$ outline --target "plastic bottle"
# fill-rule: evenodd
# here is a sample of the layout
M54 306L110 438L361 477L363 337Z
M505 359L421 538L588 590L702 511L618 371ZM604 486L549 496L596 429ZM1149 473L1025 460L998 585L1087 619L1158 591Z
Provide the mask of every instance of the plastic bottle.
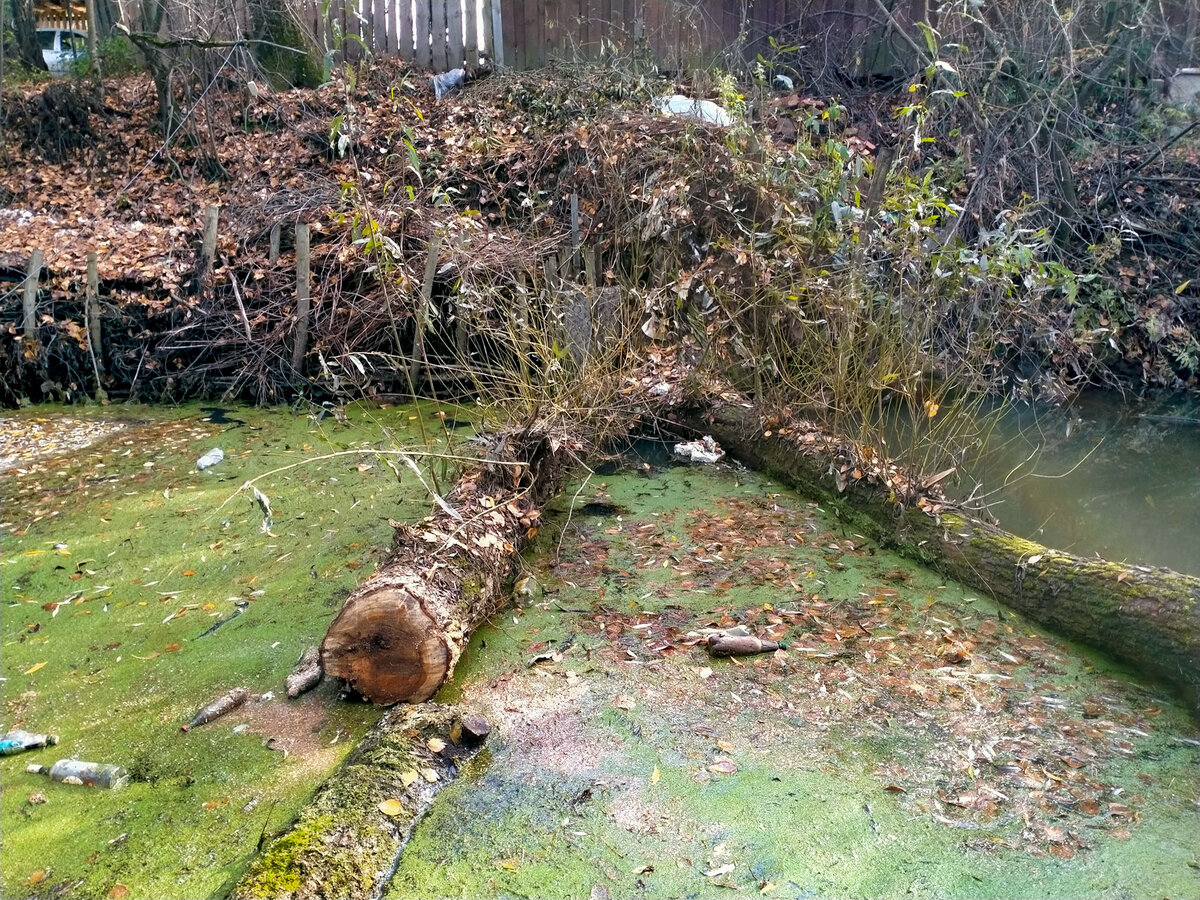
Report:
M55 735L33 733L18 729L0 735L0 755L12 755L34 749L57 744L59 738Z
M29 765L26 770L31 773L48 775L53 780L66 784L73 784L115 789L122 787L128 781L128 772L123 768L115 765L89 762L78 760L67 759L56 762L50 769L39 765Z

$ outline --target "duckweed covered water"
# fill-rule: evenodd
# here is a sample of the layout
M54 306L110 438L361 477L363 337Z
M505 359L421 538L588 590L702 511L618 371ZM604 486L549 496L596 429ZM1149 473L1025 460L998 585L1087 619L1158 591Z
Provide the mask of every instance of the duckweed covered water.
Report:
M489 764L447 789L406 850L387 897L720 897L736 893L786 897L1194 897L1199 879L1196 722L1164 691L1078 647L1054 640L991 602L876 548L815 507L750 473L721 467L593 479L574 499L575 510L609 510L609 517L561 513L528 566L545 593L529 608L510 610L476 635L466 665L439 698L462 703L495 722ZM787 644L784 653L732 660L711 660L688 632L740 625Z
M431 507L411 471L400 464L400 481L382 457L359 449L424 446L414 410L349 408L346 418L238 408L219 413L191 404L177 409L30 410L3 415L9 468L2 475L2 725L59 734L60 745L0 760L4 861L0 894L7 896L190 898L215 895L241 873L263 834L280 829L379 715L370 705L339 702L330 683L298 701L286 701L282 682L304 648L318 642L349 590L371 570L392 536L386 520L420 517ZM118 764L131 771L131 784L117 792L64 785L25 772L25 766L69 757ZM274 699L253 702L187 734L179 731L197 709L237 685ZM269 530L251 492L235 493L247 479L277 470L255 484L270 501L273 517ZM432 408L422 409L432 450L445 449L448 435ZM69 436L93 436L99 421L119 425L110 437L80 450ZM199 472L195 460L215 446L224 449L225 461Z
M801 498L736 468L654 468L647 474L612 474L568 490L527 561L534 596L477 633L458 673L439 698L485 714L495 725L488 749L438 800L401 859L387 897L821 896L1062 897L1195 896L1197 877L1197 726L1168 693L1084 650L1056 641L978 596L877 549ZM0 478L3 495L3 725L59 732L60 746L2 760L3 896L218 897L245 868L263 833L276 833L377 716L372 708L339 700L329 683L298 702L256 702L185 735L178 728L201 705L236 685L276 694L302 647L317 642L346 594L373 566L392 535L386 519L419 517L430 509L422 487L370 454L315 461L259 482L274 508L270 533L254 500L233 491L248 478L311 457L368 446L420 445L413 412L350 410L348 425L275 411L233 411L242 424L212 425L190 406L168 415L148 410L103 444L19 464ZM23 769L70 755L128 766L135 781L116 793L58 785ZM781 654L713 661L690 632L739 625L786 645ZM215 444L227 453L221 465L197 473L194 459ZM448 440L440 420L423 411L431 439Z

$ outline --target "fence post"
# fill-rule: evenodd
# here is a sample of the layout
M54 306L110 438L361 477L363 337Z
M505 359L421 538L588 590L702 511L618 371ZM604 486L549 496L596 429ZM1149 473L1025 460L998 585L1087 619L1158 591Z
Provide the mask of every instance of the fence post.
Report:
M37 339L37 325L36 314L37 296L44 256L42 249L35 249L32 253L29 261L23 296L23 330L25 340L31 344L36 345Z
M268 261L272 263L276 262L278 258L280 250L280 235L281 229L279 223L275 223L270 230L269 239L269 248Z
M297 223L295 230L296 270L296 330L291 362L293 373L296 377L300 377L307 348L310 306L310 226L306 223Z

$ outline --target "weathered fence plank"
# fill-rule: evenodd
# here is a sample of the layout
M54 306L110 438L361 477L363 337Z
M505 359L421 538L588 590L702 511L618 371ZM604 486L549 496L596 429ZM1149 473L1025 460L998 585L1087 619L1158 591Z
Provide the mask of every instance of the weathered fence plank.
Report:
M433 0L431 7L431 64L434 70L438 72L446 71L448 67L446 34L447 26L447 2L443 0Z
M462 21L463 26L462 45L463 57L466 61L468 72L473 72L479 64L479 5L477 0L467 0Z
M464 62L463 33L463 12L460 0L449 0L446 4L446 27L447 31L446 58L447 69L453 69L463 66Z
M396 51L402 59L410 61L415 60L414 53L415 44L413 36L413 29L414 25L412 0L397 0L398 4L397 47Z
M415 0L414 23L415 53L413 59L417 65L426 68L430 67L432 59L432 54L430 38L431 18L431 5L430 0Z

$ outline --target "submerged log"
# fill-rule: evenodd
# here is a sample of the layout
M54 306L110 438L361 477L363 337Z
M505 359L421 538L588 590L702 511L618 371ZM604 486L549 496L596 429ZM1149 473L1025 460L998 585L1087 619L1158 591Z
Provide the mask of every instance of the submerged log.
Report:
M417 821L422 817L438 792L452 781L463 764L476 754L488 729L474 716L469 727L453 708L428 704L417 707L403 706L387 712L336 772L323 784L292 825L256 858L230 892L232 900L267 898L274 900L347 900L380 896Z
M923 479L875 457L870 451L838 440L803 420L766 420L750 405L722 401L710 407L689 409L676 416L688 427L715 437L731 454L750 467L764 470L834 508L847 524L961 582L989 593L993 598L1061 634L1103 650L1148 675L1171 682L1194 706L1200 697L1200 578L1165 569L1080 557L1021 539L954 506L933 483L939 478Z
M516 554L537 532L541 504L557 492L565 468L566 444L549 436L526 433L501 440L487 462L464 474L437 512L413 526L397 525L391 555L378 572L353 591L326 633L320 648L321 666L327 674L345 679L354 689L373 702L386 705L402 701L417 703L428 699L450 677L473 631L491 616L508 597L505 587Z

